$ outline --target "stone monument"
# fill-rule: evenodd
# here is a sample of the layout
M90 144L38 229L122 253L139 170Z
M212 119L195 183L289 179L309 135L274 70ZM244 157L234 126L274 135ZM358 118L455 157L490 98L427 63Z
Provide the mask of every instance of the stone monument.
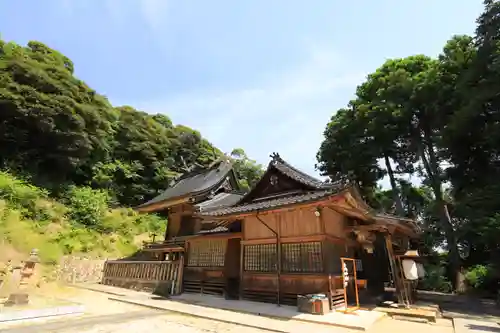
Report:
M33 249L30 254L30 257L26 261L22 262L20 266L14 267L10 281L9 285L14 291L10 293L8 298L4 305L5 306L24 305L29 303L28 284L33 275L36 264L39 263L38 251L37 249Z
M11 285L11 280L13 268L12 265L11 260L9 260L5 263L0 265L1 265L0 270L0 299L5 299L10 295Z

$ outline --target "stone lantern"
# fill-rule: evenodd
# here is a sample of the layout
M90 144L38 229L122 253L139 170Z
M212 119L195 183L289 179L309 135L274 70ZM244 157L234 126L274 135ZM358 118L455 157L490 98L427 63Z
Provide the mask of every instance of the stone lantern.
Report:
M14 283L17 288L15 291L10 294L8 300L3 304L6 306L29 304L28 284L34 273L36 264L39 263L38 250L34 248L31 252L29 257L26 261L22 262L20 266L14 267L12 277Z

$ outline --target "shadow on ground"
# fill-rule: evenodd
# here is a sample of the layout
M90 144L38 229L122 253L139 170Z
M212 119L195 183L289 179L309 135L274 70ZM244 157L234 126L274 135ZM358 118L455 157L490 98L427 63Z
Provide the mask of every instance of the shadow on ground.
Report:
M494 327L483 325L469 324L471 325L466 325L467 328L471 330L477 331L492 332L496 333L500 333L500 325L497 329L497 327Z
M443 315L447 317L469 319L492 320L500 321L500 308L494 300L476 299L471 299L464 303L454 303L448 302L440 304ZM492 327L484 327L484 331L496 332L500 332L500 325L497 331L491 331Z

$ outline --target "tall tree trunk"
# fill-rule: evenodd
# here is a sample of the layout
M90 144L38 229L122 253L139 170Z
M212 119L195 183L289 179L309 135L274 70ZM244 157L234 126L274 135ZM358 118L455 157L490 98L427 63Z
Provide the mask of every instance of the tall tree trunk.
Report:
M398 215L403 216L405 216L405 210L404 210L400 194L399 188L397 185L396 181L392 167L390 163L390 160L387 154L384 154L384 158L392 189L393 199L395 203L396 207L396 211Z
M420 139L418 144L420 156L424 166L424 168L431 183L431 187L434 193L436 199L436 203L439 210L440 221L446 237L449 259L450 277L454 290L461 289L461 286L457 285L460 280L459 275L461 274L460 267L460 257L458 249L458 243L455 230L454 230L447 204L443 197L442 184L439 174L438 161L434 150L434 146L430 135L424 132L425 140L429 157L426 156L425 152L424 143Z

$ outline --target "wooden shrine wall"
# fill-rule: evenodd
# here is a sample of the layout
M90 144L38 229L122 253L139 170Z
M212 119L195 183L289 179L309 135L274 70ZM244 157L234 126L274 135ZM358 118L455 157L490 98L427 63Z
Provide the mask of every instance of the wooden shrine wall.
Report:
M187 243L185 265L183 275L183 284L185 292L191 292L217 295L221 296L223 295L225 280L224 272L227 244L228 240L225 238L221 238L199 237L201 238L189 240Z
M308 208L298 209L287 211L273 213L263 214L256 217L252 216L245 218L243 225L244 231L244 239L247 240L258 239L275 238L274 233L269 230L259 219L263 221L271 228L280 234L281 237L295 237L308 236L322 234L321 219L314 214L315 209L310 207Z
M189 234L193 234L199 231L201 227L201 223L200 219L192 217L193 213L193 206L189 204L181 204L169 208L168 221L166 235L166 239L170 239L173 237L183 236L181 234L186 232L186 227L193 232L188 232ZM188 224L193 224L189 226L182 224Z
M322 209L321 214L322 221L324 222L325 233L330 236L341 238L345 238L345 233L344 229L348 218L346 216L339 213L329 208L324 208L326 209Z
M288 211L258 215L260 219L276 232L279 236L281 255L280 294L302 294L327 292L329 281L328 274L341 275L340 264L340 257L346 254L344 227L346 221L346 217L329 209L322 209L319 217L315 215L316 208L308 207ZM278 258L276 242L276 235L271 231L256 217L247 217L243 222L243 248L242 287L244 295L253 292L263 292L276 293L278 287L277 266Z

